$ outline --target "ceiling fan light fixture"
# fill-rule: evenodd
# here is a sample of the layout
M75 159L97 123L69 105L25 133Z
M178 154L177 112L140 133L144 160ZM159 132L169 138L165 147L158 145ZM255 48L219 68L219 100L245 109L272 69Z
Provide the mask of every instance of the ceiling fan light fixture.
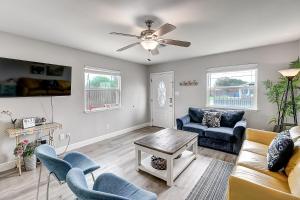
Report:
M140 43L144 49L149 50L153 50L160 44L156 41L154 40L144 40Z

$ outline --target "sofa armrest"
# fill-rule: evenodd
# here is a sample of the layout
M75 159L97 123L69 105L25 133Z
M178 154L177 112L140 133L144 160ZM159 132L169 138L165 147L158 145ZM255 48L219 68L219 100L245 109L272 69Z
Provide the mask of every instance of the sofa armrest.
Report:
M297 197L289 193L287 193L265 186L262 184L257 184L253 182L250 180L248 180L234 176L230 175L229 180L227 191L227 200L270 200L268 199L277 200L300 200L300 198Z
M269 131L260 130L256 129L252 129L248 128L246 131L246 139L251 141L267 145L271 145L270 144L272 141L277 135L277 133Z
M178 118L176 119L177 127L178 130L182 130L183 126L188 123L190 122L190 116L188 115L186 115L180 118Z
M235 125L233 129L233 135L234 135L236 140L233 145L233 152L237 154L239 153L245 137L244 138L247 122L244 120L240 120L242 121L238 121Z
M242 121L238 121L235 125L233 130L233 134L237 137L239 138L243 138L245 130L246 130L247 122L244 120L240 120Z

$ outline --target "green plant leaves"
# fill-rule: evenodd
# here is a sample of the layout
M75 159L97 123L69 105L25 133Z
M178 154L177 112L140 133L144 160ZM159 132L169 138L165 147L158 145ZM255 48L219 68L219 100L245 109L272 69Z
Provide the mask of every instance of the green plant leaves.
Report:
M290 68L300 68L300 59L298 56L298 59L290 63Z
M265 85L267 98L268 98L269 102L273 104L276 104L277 110L277 116L278 114L280 109L283 110L280 107L282 98L286 90L287 84L287 80L285 77L281 76L277 82L273 81L267 80L262 83ZM298 75L297 77L295 77L293 81L293 85L295 97L296 111L298 112L300 109L300 98L299 89L300 79ZM287 103L287 107L286 112L284 118L293 116L292 99L291 101L290 94ZM273 117L270 121L269 123L273 123L276 124L278 120L277 117Z

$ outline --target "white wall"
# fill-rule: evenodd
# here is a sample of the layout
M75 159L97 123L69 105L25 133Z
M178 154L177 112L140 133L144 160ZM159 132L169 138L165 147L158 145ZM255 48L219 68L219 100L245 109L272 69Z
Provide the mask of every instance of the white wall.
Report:
M63 128L62 133L71 133L71 144L115 131L120 130L148 122L148 107L147 102L148 80L148 72L146 66L104 56L38 41L24 38L4 33L0 33L0 57L4 57L56 64L63 65L72 66L72 95L64 97L53 97L54 107L54 120L63 124ZM84 82L83 69L85 65L98 67L116 70L120 70L122 75L122 108L117 110L107 111L87 114L83 112L84 108L83 90ZM13 112L17 118L36 116L45 116L50 120L51 116L50 101L50 97L30 97L26 98L0 98L0 110L9 110ZM0 115L0 164L13 159L14 139L8 137L5 132L8 125L6 116ZM65 145L66 141L61 142L56 139L56 146L61 146ZM106 129L108 123L110 128Z
M150 73L152 72L175 71L175 91L179 92L179 96L175 96L175 117L180 117L187 113L188 107L192 106L199 107L205 107L206 99L206 72L207 68L223 66L228 66L253 63L254 64L258 64L258 111L247 111L245 117L247 118L249 127L264 129L272 129L268 122L276 110L274 105L270 104L267 100L264 87L262 81L269 79L272 80L276 80L279 76L278 70L280 69L287 68L289 63L298 57L299 41L296 42L293 42L263 47L244 50L220 54L196 58L151 66L149 68ZM179 82L184 81L185 80L195 80L199 81L199 85L190 87L179 86Z
M298 47L298 54L300 57L300 39L298 43L299 44Z

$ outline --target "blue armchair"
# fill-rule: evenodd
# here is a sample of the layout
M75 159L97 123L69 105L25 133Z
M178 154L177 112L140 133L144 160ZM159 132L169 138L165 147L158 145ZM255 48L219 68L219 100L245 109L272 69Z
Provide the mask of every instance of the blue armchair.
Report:
M101 175L97 178L95 182L92 190L87 188L88 187L83 171L77 168L73 168L68 172L67 177L67 183L69 187L79 200L95 200L99 199L104 200L156 200L157 198L156 194L153 193L140 188L130 183L125 180L110 173L105 173Z
M193 108L189 108L188 114L180 118L176 119L177 125L177 129L187 131L198 133L198 145L207 147L235 154L238 154L241 148L243 141L247 123L243 118L244 114L244 111L232 110L219 110L207 109ZM205 111L218 111L222 113L220 127L208 127L202 124L203 117Z
M90 172L92 176L94 180L95 180L94 176L92 172L99 168L100 166L85 155L82 154L78 152L71 152L66 154L63 159L60 159L57 155L54 148L49 145L45 144L37 147L35 151L35 154L37 157L41 162L47 168L49 172L47 186L47 200L49 199L49 188L51 175L53 175L57 180L60 184L61 184L65 183L67 174L68 173L70 169L75 168L73 167L80 168L83 172L85 174L89 174ZM41 178L42 166L40 166L39 180L38 181L37 195L36 199L38 199L39 195L40 180Z

